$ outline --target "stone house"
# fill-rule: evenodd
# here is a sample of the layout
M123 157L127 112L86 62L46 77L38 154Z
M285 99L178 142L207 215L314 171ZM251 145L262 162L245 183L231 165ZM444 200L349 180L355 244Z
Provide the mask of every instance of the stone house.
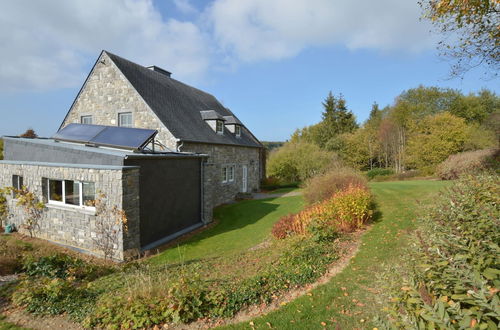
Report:
M158 130L156 141L160 149L187 152L201 153L209 156L204 166L205 179L209 182L206 193L212 199L211 204L216 205L232 201L238 193L258 191L261 179L265 176L264 169L265 153L262 145L257 139L228 108L224 107L214 96L176 80L171 77L171 73L156 66L144 67L103 50L97 60L60 127L62 128L71 123L114 125Z
M0 162L0 187L11 186L17 187L26 186L46 204L37 234L41 238L96 254L102 254L95 242L100 236L98 222L99 216L91 203L99 193L105 194L110 205L124 210L127 216L127 231L121 224L116 226L115 258L121 260L142 250L150 249L212 221L212 211L215 206L231 201L240 193L248 193L259 189L260 180L264 173L264 152L261 144L231 111L220 104L213 96L171 78L170 73L155 66L146 68L104 51L99 57L56 134L50 139L28 139L4 136L4 160ZM8 202L14 216L9 221L22 228L22 210L15 206L17 196L11 196ZM117 141L134 139L138 135L140 144L125 147ZM92 139L82 136L91 134ZM148 136L143 141L139 136Z

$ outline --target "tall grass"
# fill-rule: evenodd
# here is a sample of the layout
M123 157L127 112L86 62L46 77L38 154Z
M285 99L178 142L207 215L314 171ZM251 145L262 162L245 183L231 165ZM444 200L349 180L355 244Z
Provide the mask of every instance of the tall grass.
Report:
M457 178L464 174L488 168L497 168L500 160L500 149L484 149L486 150L481 150L465 152L452 155L439 165L436 172L437 176L444 180L452 180Z

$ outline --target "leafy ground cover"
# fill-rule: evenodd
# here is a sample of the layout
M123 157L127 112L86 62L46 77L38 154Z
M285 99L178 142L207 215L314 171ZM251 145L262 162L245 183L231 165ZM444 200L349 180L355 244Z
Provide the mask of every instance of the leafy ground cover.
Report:
M5 321L5 317L1 315L0 316L0 329L5 330L27 330L27 328L20 327L12 323Z
M425 207L425 211L418 218L418 228L412 236L414 244L410 246L399 266L389 270L386 277L388 283L392 283L390 292L391 302L387 307L387 317L381 317L380 324L386 327L430 329L467 329L497 329L500 321L500 230L500 177L491 172L463 176L441 197Z
M60 267L66 260L45 260L46 253L36 255L35 260L43 260L37 264L35 273L23 276L19 285L11 285L9 299L39 315L55 315L64 313L74 320L81 322L89 315L96 316L87 321L86 325L103 324L132 324L136 326L173 321L189 321L205 315L229 316L244 305L267 301L275 294L285 290L290 286L313 282L324 270L328 263L337 258L337 253L331 245L293 240L286 242L270 241L270 231L273 224L283 215L299 211L303 204L301 196L244 201L219 207L215 213L217 224L183 242L148 259L124 265L119 271L94 279L87 276L80 278L66 271L75 267ZM169 304L155 314L144 312L141 308L156 302ZM19 243L17 237L5 236L13 247ZM23 255L15 257L22 261L21 267L28 269ZM25 254L36 251L38 247L28 246ZM180 308L169 303L173 300L179 301ZM197 302L205 302L208 310L201 307ZM132 298L137 304L129 304L127 298ZM95 302L99 302L95 310Z
M381 293L379 280L377 274L383 272L387 263L397 263L406 245L409 231L415 228L414 220L417 200L424 202L450 183L439 181L402 181L400 182L383 182L370 184L376 198L380 212L378 220L368 232L363 236L360 250L345 269L328 283L315 289L281 308L264 316L251 321L227 326L227 328L242 329L266 329L270 327L282 329L305 329L338 328L343 329L366 328L372 329L375 325L371 322L384 306L379 297Z

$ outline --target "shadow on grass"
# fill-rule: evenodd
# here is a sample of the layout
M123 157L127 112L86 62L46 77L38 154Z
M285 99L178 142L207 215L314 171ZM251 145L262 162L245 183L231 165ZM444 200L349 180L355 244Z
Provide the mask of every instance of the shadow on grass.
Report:
M219 255L232 251L243 250L250 247L264 239L270 229L276 220L281 216L290 213L287 209L286 202L281 202L275 201L279 198L270 198L259 200L247 200L220 206L214 210L214 219L216 219L216 224L201 232L197 233L193 236L180 241L176 244L166 248L153 258L152 262L173 262L181 260L181 263L196 261L207 258L211 253ZM276 216L266 217L276 211ZM276 210L283 206L281 213Z

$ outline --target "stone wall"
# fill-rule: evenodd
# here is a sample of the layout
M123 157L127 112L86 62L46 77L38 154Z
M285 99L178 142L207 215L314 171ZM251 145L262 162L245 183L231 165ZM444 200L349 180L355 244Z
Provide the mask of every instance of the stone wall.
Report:
M247 147L194 143L183 143L181 151L201 153L209 155L204 167L204 192L206 196L206 210L205 214L211 214L208 210L218 205L232 201L239 192L242 192L243 184L243 165L247 166L248 171L247 188L247 192L254 192L260 190L260 149ZM234 182L222 183L222 167L226 165L234 165L235 169Z
M158 118L116 66L106 53L103 53L92 71L64 121L62 127L72 123L80 123L81 116L92 115L93 123L101 125L117 126L118 122L118 113L125 112L131 112L135 128L155 129L159 131L156 139L172 150L176 149L176 139Z
M62 179L80 181L95 182L96 193L103 192L107 197L107 204L111 207L115 205L126 212L128 232L124 232L121 226L117 227L118 236L115 259L122 260L128 256L136 253L140 250L139 221L139 169L118 167L100 168L69 166L65 167L60 164L53 166L46 164L16 164L0 162L0 187L12 186L12 175L23 175L23 183L28 189L36 194L40 200L44 200L42 189L42 178ZM46 204L38 229L35 234L37 237L81 249L96 255L102 256L102 252L97 249L95 242L98 233L96 229L96 212L91 210L63 205ZM9 196L9 210L12 215L8 222L14 223L21 232L27 233L22 227L24 212L21 207L16 205L16 200Z

